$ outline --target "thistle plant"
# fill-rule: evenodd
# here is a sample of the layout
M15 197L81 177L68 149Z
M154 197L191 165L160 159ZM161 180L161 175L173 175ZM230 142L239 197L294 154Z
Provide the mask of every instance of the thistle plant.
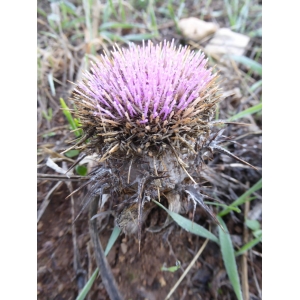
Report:
M107 193L115 209L116 223L126 234L136 234L141 242L142 225L154 205L151 199L167 201L169 210L179 213L186 212L189 202L193 203L194 213L197 204L201 206L215 222L219 224L212 211L205 203L199 180L205 159L217 151L231 156L247 164L220 146L223 130L215 127L226 122L214 121L214 114L221 95L216 82L218 77L208 65L204 53L191 51L188 47L176 47L173 42L165 42L155 45L149 41L141 46L130 45L127 49L115 48L111 54L102 55L97 63L92 64L91 71L84 73L82 81L76 84L73 95L82 129L84 133L73 147L87 154L98 154L98 166L90 173L91 177L84 186L90 185L88 198L98 197L101 201Z

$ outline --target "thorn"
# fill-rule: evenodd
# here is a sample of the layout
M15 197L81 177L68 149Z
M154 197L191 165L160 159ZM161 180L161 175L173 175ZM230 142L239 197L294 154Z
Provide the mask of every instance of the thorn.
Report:
M251 123L247 123L233 122L224 122L224 124L231 124L235 125L248 126L253 125Z
M227 150L219 146L215 145L213 148L213 150L217 150L216 151L224 154L229 156L230 157L231 157L246 165L247 165L252 168L256 170L257 172L258 170L258 169L249 163L241 159L233 154Z
M90 180L88 181L75 190L64 199L67 199L74 194L86 186L90 183Z

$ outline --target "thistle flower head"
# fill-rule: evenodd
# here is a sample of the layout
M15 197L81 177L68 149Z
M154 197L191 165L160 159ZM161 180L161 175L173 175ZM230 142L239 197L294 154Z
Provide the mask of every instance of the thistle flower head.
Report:
M100 158L99 164L90 175L90 180L81 187L91 184L91 195L99 194L100 200L104 192L110 194L116 208L116 223L125 231L138 232L140 241L142 224L153 207L149 199L166 200L171 211L182 212L185 206L184 202L192 201L195 207L199 204L217 224L218 222L213 213L203 201L199 183L200 173L204 157L215 151L223 153L249 165L219 145L222 131L212 134L211 129L217 124L225 124L221 121L212 122L216 105L219 101L218 88L215 83L216 76L207 66L207 60L202 52L193 52L187 47L175 47L173 43L165 42L155 45L150 42L141 46L132 45L126 49L116 49L109 55L102 55L99 61L92 65L91 71L84 74L82 81L77 84L73 94L73 98L77 107L77 112L84 134L74 147L88 153L98 153Z
M97 63L92 64L91 73L85 73L82 80L75 89L74 98L78 108L78 115L82 122L83 129L98 138L101 144L108 142L110 137L120 142L120 149L134 151L140 149L139 145L142 137L145 143L150 143L147 148L163 143L166 135L171 136L175 134L174 128L189 123L185 130L191 130L190 134L199 135L199 130L203 132L205 126L199 127L199 119L203 126L211 119L217 100L216 93L217 89L214 83L216 76L206 66L207 60L201 52L193 52L187 46L175 48L174 43L165 42L155 45L150 42L141 46L130 45L127 49L114 49L111 56L103 55ZM121 142L129 138L133 146Z

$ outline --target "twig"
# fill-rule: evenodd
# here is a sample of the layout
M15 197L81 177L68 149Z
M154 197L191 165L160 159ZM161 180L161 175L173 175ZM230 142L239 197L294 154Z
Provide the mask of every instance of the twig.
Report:
M37 179L39 180L43 180L60 181L77 181L88 180L92 177L88 176L83 176L75 175L67 177L66 175L48 174L37 173Z
M101 243L98 236L97 229L97 219L90 220L90 222L90 234L94 249L97 266L100 271L101 276L103 284L111 300L122 300L123 298L119 291L111 270L109 265L106 259ZM90 206L90 219L97 213L98 204L99 200L99 196L96 196L93 200Z
M166 300L170 299L171 296L179 285L189 271L195 263L205 248L209 240L210 239L206 239L202 246L194 258L184 272L174 286L169 293L165 299Z
M37 135L38 137L44 135L48 133L54 132L59 130L68 129L68 125L64 125L60 126L54 127L48 130L42 132Z

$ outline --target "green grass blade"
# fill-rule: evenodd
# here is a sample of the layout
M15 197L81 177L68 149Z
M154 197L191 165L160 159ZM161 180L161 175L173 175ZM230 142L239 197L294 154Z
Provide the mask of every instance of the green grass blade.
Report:
M111 249L121 232L120 228L116 226L117 227L114 227L113 231L110 237L106 248L104 253L105 253L106 257L107 256Z
M258 74L258 75L262 76L262 65L259 63L245 56L230 55L230 58L237 62L242 64L247 67L252 71Z
M262 187L262 179L261 179L247 191L243 194L229 206L233 207L238 206L248 201L250 201L249 198L250 195L254 192L261 189ZM221 217L229 213L230 211L230 209L226 208L228 209L225 209L218 214L218 216L222 216Z
M86 296L90 290L98 274L98 268L96 268L96 269L90 278L81 291L77 297L76 300L84 300ZM116 226L117 227L114 227L113 231L110 237L106 248L104 253L105 253L106 257L117 239L121 232L120 228Z
M63 110L63 112L69 123L72 129L73 130L77 129L76 123L75 122L70 112L70 111L63 98L60 98L60 103ZM74 133L76 137L82 136L81 135L79 131L75 131Z
M108 23L104 23L100 26L100 30L115 29L121 28L124 29L131 29L136 28L143 29L147 28L144 25L140 24L121 23L115 22L106 22Z
M84 17L79 17L77 18L76 18L71 21L62 21L62 28L65 29L69 29L74 28L74 30L77 26L79 27L81 23L84 23L85 19Z
M256 105L244 110L237 114L229 118L228 121L233 121L246 116L252 114L259 112L262 110L262 103L260 103Z
M226 204L212 202L206 201L204 201L204 203L209 205L218 206L229 209L236 212L240 213L242 211L239 208L225 205Z
M256 82L250 87L250 91L253 92L257 89L262 86L262 80L260 80Z
M262 236L258 236L258 237L252 240L243 246L241 247L239 251L235 252L235 255L236 257L244 253L253 247L257 244L262 241Z
M104 39L110 42L117 41L118 41L122 42L127 43L128 41L124 39L124 38L117 34L114 34L108 31L101 31L101 33L100 33L103 39Z
M152 30L154 31L156 36L159 35L157 28L157 22L155 14L154 7L155 4L153 0L149 0L148 10L148 14L150 17Z
M234 290L235 293L238 299L239 300L243 300L242 295L240 283L234 251L231 239L229 234L224 232L223 231L219 226L219 237L222 256L227 273ZM222 219L223 218L217 217L219 221L225 230L226 231L228 231L226 225Z
M125 35L124 34L123 39L130 41L139 41L151 39L156 37L158 36L154 33L155 34L131 34Z
M118 15L115 8L112 0L108 0L109 6L112 12L116 19L117 18L118 20Z
M76 299L77 300L81 300L85 299L85 298L90 290L94 282L97 277L98 273L98 268L97 268L92 275L79 294Z
M187 231L202 237L207 238L219 244L219 242L218 238L209 231L203 227L180 215L176 213L172 212L163 206L163 205L156 201L152 199L152 201L165 210L173 219L178 225Z
M47 13L43 10L41 8L37 8L37 12L43 16L43 17L47 18Z

